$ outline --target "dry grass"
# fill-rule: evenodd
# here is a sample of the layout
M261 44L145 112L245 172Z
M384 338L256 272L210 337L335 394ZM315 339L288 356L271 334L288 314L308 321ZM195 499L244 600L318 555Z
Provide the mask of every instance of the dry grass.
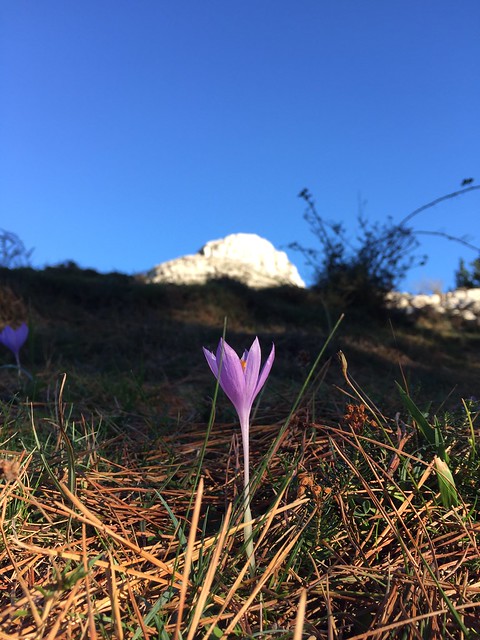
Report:
M232 511L237 483L231 426L215 430L207 443L200 483L192 476L206 427L202 424L179 440L178 435L164 438L164 443L139 462L113 464L91 450L78 457L74 494L61 479L55 487L35 457L25 458L0 493L2 548L2 587L0 623L1 638L142 638L175 637L175 629L188 638L210 637L210 633L248 637L263 628L263 637L286 637L298 627L300 598L305 594L305 631L318 638L463 638L459 619L466 629L479 629L480 586L478 536L480 525L472 516L470 503L446 511L438 500L433 464L363 432L357 418L348 426L349 412L342 428L311 423L301 414L294 416L280 437L254 497L258 575L249 579L243 554L238 509ZM257 426L251 433L258 469L268 441L274 443L282 424ZM407 489L399 470L418 466L413 484ZM3 451L3 458L13 459L15 454Z

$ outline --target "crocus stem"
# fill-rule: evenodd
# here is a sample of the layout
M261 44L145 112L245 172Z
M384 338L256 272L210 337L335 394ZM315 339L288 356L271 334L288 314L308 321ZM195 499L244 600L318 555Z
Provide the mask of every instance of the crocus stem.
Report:
M250 572L252 576L255 574L256 565L254 556L253 533L251 524L245 524L252 520L250 505L250 484L249 461L249 424L248 424L242 428L242 437L244 453L244 522L245 526L244 531L244 536L246 547L247 558L250 558Z
M255 561L252 528L251 524L247 524L244 529L244 534L246 545L246 550L247 556L250 560L250 570L252 577L255 573L256 565ZM248 522L252 519L250 506L249 503L246 503L244 509L244 523Z

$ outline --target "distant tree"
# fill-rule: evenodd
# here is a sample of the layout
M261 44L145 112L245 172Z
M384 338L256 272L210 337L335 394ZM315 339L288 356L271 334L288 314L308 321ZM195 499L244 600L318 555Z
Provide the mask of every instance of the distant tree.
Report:
M463 189L440 197L415 210L397 224L390 216L385 223L370 223L361 211L357 218L358 227L355 238L351 238L342 223L326 221L317 211L314 200L307 188L298 194L307 204L304 216L312 232L320 242L320 249L306 248L295 242L290 244L290 248L300 251L314 270L315 288L327 294L343 306L360 308L366 310L377 311L384 306L386 294L396 289L412 267L424 265L428 256L417 254L420 244L417 236L424 234L440 236L463 244L478 251L479 249L470 244L465 237L461 238L442 232L416 230L410 224L413 217L445 200L480 188L479 186L467 186Z
M390 217L386 223L370 223L362 213L357 216L358 228L356 237L352 243L343 224L325 221L317 211L314 200L308 190L304 189L298 194L308 205L304 216L312 231L320 242L321 250L306 249L297 243L292 243L290 247L303 253L314 270L315 288L333 296L343 305L374 309L382 306L386 294L395 288L413 266L424 264L427 257L413 255L419 243L410 227L394 223Z
M456 288L473 288L480 287L480 257L470 263L470 271L467 267L464 260L460 259L459 269L455 273Z
M30 266L30 258L33 252L33 249L27 250L23 243L17 235L4 229L0 229L0 266L2 267L13 268Z

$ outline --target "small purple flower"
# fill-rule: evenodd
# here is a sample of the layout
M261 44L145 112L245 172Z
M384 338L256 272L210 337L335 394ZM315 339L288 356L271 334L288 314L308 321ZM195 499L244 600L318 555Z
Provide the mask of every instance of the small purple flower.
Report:
M17 365L20 369L20 362L19 353L28 336L28 329L27 324L23 323L18 329L12 329L8 324L0 334L0 342L5 346L12 351L15 357Z
M261 356L261 351L258 339L256 337L249 351L246 349L241 359L237 354L222 338L219 343L216 355L204 348L204 353L211 370L218 380L221 387L234 406L238 414L243 437L248 439L250 413L255 399L266 381L272 367L275 355L274 345L261 371L260 372Z
M262 369L260 369L261 361L261 351L258 339L256 337L250 349L245 351L240 359L237 353L221 338L217 349L216 355L204 348L204 354L212 372L218 380L221 387L234 406L239 416L242 438L244 457L244 519L245 525L244 534L246 543L247 555L250 560L250 565L253 576L255 570L255 564L252 533L251 520L250 500L249 443L250 413L255 399L265 383L271 370L275 356L275 350L274 345Z

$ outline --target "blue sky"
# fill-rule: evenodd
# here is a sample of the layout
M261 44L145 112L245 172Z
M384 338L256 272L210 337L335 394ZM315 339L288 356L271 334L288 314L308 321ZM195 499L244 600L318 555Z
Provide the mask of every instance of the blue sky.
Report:
M305 246L319 246L302 217L305 206L296 194L305 186L314 194L318 210L327 220L342 221L354 237L359 200L365 202L364 212L371 221L399 220L424 203L457 189L464 178L474 177L480 185L480 73L480 3L476 0L289 0L242 1L84 0L80 2L19 0L0 5L0 227L16 233L28 247L34 247L33 264L39 267L68 260L103 271L140 272L166 260L197 251L206 241L237 232L256 232L283 249L294 240ZM428 210L413 220L415 228L468 236L472 243L480 246L480 191L473 191ZM442 239L422 236L422 250L431 257L426 267L411 272L403 288L414 290L429 281L441 281L449 289L460 256L473 261L476 253ZM288 252L308 283L312 275L299 254Z

